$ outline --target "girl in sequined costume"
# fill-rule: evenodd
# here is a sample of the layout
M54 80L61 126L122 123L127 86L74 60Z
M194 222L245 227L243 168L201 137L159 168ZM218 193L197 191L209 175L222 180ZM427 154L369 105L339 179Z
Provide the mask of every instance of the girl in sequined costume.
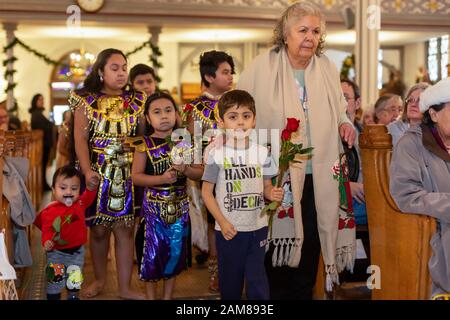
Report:
M133 154L125 142L127 138L134 136L139 130L142 134L145 129L145 121L142 117L146 95L142 92L131 90L125 90L128 76L126 58L122 52L116 49L106 49L99 53L91 72L85 80L83 89L71 92L69 103L74 113L74 133L75 149L80 167L87 181L97 175L100 179L100 184L96 202L89 209L86 214L90 227L90 246L94 269L95 281L83 294L89 298L98 295L102 290L106 281L106 270L111 231L115 237L115 253L118 273L119 291L119 297L126 299L144 299L143 295L132 291L130 285L133 253L134 195L131 177L131 165Z
M233 57L222 51L211 50L213 51L204 52L200 57L200 72L202 85L205 90L200 96L184 106L183 111L183 117L192 136L197 132L204 134L208 130L212 130L217 129L217 120L218 101L222 94L232 89L233 83L233 74L235 73ZM215 219L207 209L208 225L208 245L209 249L208 266L210 277L210 281L209 290L213 293L218 292L218 277L217 254L214 230ZM203 139L202 143L203 151L208 145L211 140ZM193 127L201 125L201 130L195 129Z
M143 219L137 237L143 243L137 243L139 269L139 278L146 282L147 297L152 300L156 299L156 284L158 280L164 279L164 300L171 299L176 276L187 268L187 242L189 218L189 202L186 190L186 177L195 180L200 180L203 170L202 166L191 164L192 156L192 148L190 143L178 144L173 147L166 139L171 136L173 130L176 125L176 105L171 96L165 93L155 93L147 99L145 106L145 116L150 126L149 135L132 143L136 148L132 170L132 177L134 185L145 187L142 209ZM174 157L174 151L181 150L181 157Z

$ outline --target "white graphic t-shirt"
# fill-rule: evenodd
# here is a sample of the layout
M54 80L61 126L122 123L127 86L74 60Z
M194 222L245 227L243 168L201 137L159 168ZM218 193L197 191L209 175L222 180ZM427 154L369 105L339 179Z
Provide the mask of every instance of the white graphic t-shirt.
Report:
M264 207L263 184L264 179L269 179L273 177L267 173L270 172L270 160L268 157L268 151L266 147L250 142L248 148L244 149L236 149L226 145L217 146L211 149L208 156L202 180L215 184L215 188L216 200L225 218L234 226L237 231L245 232L258 230L268 225L267 215L261 216L261 211ZM216 220L215 229L220 231L220 226Z

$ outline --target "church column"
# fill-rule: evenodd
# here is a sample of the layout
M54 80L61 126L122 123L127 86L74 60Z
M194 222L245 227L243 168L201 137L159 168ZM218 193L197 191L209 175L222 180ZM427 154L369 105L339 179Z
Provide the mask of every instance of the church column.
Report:
M378 97L378 90L377 86L378 80L378 62L379 40L379 35L381 20L381 8L380 4L381 0L358 0L356 8L356 31L357 35L355 48L356 70L356 81L361 90L361 104L363 109L367 109L369 106L373 106Z
M10 44L14 40L15 36L14 32L17 28L17 24L11 23L3 23L3 27L6 32L6 45ZM10 61L6 66L6 70L10 72L6 78L7 86L14 84L14 77L12 71L14 68L14 61ZM14 93L14 88L7 91L7 109L9 110L13 108L15 104ZM13 47L6 50L6 59L10 59L13 58Z
M249 66L257 55L258 51L258 43L254 42L249 42L251 43L244 43L244 51L243 70L244 70Z

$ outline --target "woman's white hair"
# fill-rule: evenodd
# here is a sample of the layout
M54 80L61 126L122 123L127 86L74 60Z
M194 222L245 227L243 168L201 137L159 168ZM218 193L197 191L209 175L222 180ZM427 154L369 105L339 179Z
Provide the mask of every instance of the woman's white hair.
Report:
M326 24L325 17L321 10L319 6L314 3L307 1L299 1L291 5L285 10L280 18L277 22L274 31L274 35L272 43L275 47L279 50L285 46L285 40L287 36L288 28L294 21L297 21L307 16L317 16L320 20L320 37L319 44L316 50L315 55L320 56L323 52L325 42L326 30Z

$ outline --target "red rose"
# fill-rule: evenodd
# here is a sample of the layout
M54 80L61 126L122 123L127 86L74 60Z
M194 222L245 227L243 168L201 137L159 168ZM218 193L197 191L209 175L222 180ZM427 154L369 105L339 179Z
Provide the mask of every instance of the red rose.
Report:
M355 227L355 223L354 219L350 219L347 224L347 227L350 228L350 229Z
M124 102L123 107L124 109L128 109L129 103L127 100L125 101Z
M286 129L290 131L291 132L296 132L298 130L300 122L301 121L294 118L288 118L287 121Z
M184 110L183 111L185 112L192 111L193 107L191 104L186 104Z
M285 210L281 210L280 212L279 210L278 217L279 219L283 219L286 215L286 211Z
M290 218L294 218L294 214L293 207L290 207L288 210L288 215Z
M291 132L289 130L285 129L282 131L281 138L284 141L289 141L291 137Z
M339 224L338 229L340 230L344 228L345 226L345 221L343 219L339 219Z

